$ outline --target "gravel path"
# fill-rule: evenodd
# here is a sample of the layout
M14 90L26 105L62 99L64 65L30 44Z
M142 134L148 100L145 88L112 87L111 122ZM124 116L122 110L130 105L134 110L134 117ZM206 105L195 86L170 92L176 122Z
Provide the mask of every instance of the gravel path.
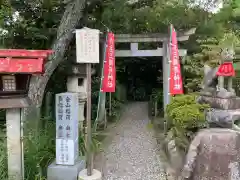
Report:
M154 135L153 130L147 127L149 122L147 110L148 110L147 103L143 102L137 102L135 103L131 103L127 105L126 109L123 113L119 123L114 131L111 143L109 143L109 146L105 148L104 153L105 159L104 176L103 180L166 180L164 169L158 154L157 145Z

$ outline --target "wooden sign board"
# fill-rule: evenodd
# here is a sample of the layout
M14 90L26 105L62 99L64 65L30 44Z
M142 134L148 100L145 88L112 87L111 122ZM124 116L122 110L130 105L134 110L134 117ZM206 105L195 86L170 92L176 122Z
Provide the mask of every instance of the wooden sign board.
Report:
M99 63L99 37L100 31L96 29L83 28L83 29L76 30L76 55L77 63Z
M31 74L40 73L44 73L44 60L54 51L50 50L35 50L15 49L0 49L0 73L26 73Z
M44 66L43 68L44 62L43 58L37 59L16 59L4 58L0 58L0 73L29 73L33 74L38 73L43 73L44 71Z

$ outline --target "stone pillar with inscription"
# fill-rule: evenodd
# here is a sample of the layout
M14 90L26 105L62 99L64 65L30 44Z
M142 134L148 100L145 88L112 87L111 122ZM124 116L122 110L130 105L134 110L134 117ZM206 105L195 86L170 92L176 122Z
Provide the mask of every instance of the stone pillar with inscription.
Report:
M48 168L48 180L76 180L78 174L81 170L85 168L85 161L79 158L79 152L79 99L78 101L79 94L77 93L65 92L67 93L61 93L56 95L55 106L56 104L56 161L51 164Z
M64 93L58 94L56 96L56 164L63 165L74 165L79 155L78 150L78 117L79 106L78 103L78 94L76 93L70 93L66 92L68 93Z

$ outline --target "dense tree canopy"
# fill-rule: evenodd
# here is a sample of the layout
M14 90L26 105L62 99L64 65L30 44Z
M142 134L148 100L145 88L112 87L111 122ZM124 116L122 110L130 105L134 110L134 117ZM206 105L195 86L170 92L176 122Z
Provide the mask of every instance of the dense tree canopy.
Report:
M116 33L167 33L169 25L171 22L178 31L184 31L194 27L197 28L196 34L190 38L190 40L180 46L188 49L188 56L183 67L183 73L185 86L187 91L194 91L198 90L202 75L202 68L204 63L216 63L219 58L219 47L230 43L234 40L239 39L240 13L240 3L236 0L224 2L223 7L218 13L213 13L209 11L214 5L218 5L218 1L212 0L207 1L199 5L194 1L184 0L180 1L172 0L165 1L161 0L140 0L136 1L118 0L105 0L101 1L95 0L88 1L80 0L26 0L22 1L14 0L1 0L0 19L0 26L4 32L1 36L1 46L8 48L49 49L53 47L60 41L59 37L68 31L85 26L92 28L98 28L103 32L109 29ZM52 69L48 75L49 77L58 63L63 62L73 56L74 48L73 34L66 39L67 43L63 53L64 57L60 56L54 56L50 61L57 62ZM63 84L53 77L50 87L64 88L55 84ZM61 63L56 73L64 77L64 73L61 67L66 65ZM81 7L76 13L74 7L77 3L81 4ZM124 63L118 63L118 70L124 69ZM71 25L71 19L78 15L74 25ZM43 80L48 82L48 77ZM68 41L71 37L71 42ZM40 93L40 96L44 95Z

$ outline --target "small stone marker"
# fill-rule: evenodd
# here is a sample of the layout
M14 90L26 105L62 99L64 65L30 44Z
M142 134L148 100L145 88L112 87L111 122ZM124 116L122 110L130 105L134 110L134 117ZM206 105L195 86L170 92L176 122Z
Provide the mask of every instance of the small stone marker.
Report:
M79 155L78 146L79 148L78 141L78 114L79 108L78 97L78 93L72 93L66 92L68 93L64 93L56 94L56 164L61 165L74 165Z

